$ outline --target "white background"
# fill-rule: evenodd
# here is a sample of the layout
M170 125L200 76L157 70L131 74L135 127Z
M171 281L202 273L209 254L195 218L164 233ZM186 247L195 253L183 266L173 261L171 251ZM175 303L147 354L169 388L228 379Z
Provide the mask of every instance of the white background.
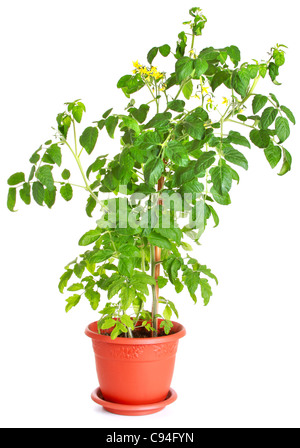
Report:
M57 283L65 265L78 254L77 242L80 236L95 225L84 214L85 196L77 191L75 200L67 204L61 198L52 211L34 205L27 207L19 202L19 212L13 215L6 210L7 178L16 171L29 170L28 159L41 143L52 137L51 126L55 125L56 114L62 111L64 102L82 98L87 106L84 127L100 117L110 107L121 113L127 101L115 86L119 78L132 70L132 60L146 61L146 54L154 45L171 44L173 48L190 7L197 6L197 2L171 0L144 2L133 0L123 1L14 0L0 3L1 72L1 154L0 177L1 249L1 305L0 325L1 339L0 426L14 428L81 428L153 427L159 428L299 427L300 373L299 346L300 338L299 315L299 198L300 160L296 126L286 146L294 156L294 170L283 178L277 176L278 169L272 171L259 148L246 150L250 165L249 173L241 172L241 184L233 189L231 207L219 207L221 223L217 229L209 229L195 255L216 273L220 282L208 307L194 304L185 292L176 297L181 322L187 327L187 335L180 343L173 385L179 396L178 401L159 414L137 418L117 416L105 412L90 400L90 394L97 385L91 342L84 334L85 325L98 318L85 302L66 316L64 298L58 291ZM277 87L264 80L257 91L272 92L299 117L299 41L299 13L295 1L202 1L200 5L209 19L204 35L198 41L199 48L211 45L218 47L235 44L241 48L243 60L264 59L271 46L281 42L288 45L287 62L281 72L282 87ZM102 154L118 149L118 141L101 137L97 151ZM157 59L160 68L165 69L164 59Z

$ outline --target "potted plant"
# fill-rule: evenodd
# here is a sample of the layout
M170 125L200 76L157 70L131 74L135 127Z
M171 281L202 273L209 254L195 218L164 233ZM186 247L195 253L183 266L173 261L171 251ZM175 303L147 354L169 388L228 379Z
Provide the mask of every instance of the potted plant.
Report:
M160 290L170 283L179 295L185 287L195 302L200 294L206 307L212 296L210 281L219 282L211 270L191 255L192 243L197 245L209 222L219 226L218 207L231 204L229 193L234 182L239 182L238 168L249 169L246 154L252 144L262 150L272 169L282 162L278 175L283 176L291 170L292 157L284 145L290 134L290 123L295 124L295 116L273 93L264 95L254 92L258 83L269 76L275 85L279 85L278 78L280 68L285 62L285 45L274 46L265 61L241 62L240 50L234 45L216 49L212 47L196 50L195 39L201 35L207 21L199 7L189 10L190 20L184 22L189 31L182 31L173 50L166 44L150 49L145 63L133 62L133 72L121 77L117 86L129 100L123 113L117 113L111 108L104 112L101 118L85 129L78 138L77 124L81 122L86 109L81 100L65 103L66 109L57 115L54 138L45 142L30 158L31 168L28 176L19 171L9 178L8 209L15 212L17 193L27 206L34 200L40 206L54 207L58 191L66 202L72 200L75 187L87 192L86 214L90 217L97 213L97 223L79 239L81 254L68 264L59 282L59 292L69 291L66 308L67 313L85 297L100 317L86 328L86 334L92 338L100 387L93 394L93 399L110 411L121 414L136 415L157 412L176 399L176 393L170 388L178 342L185 334L185 327L172 320L178 313L172 298L161 295ZM95 148L100 132L107 132L112 139L118 130L121 146L116 155L103 154ZM70 152L82 177L82 185L72 183L70 170L62 165L65 151ZM175 69L169 74L154 65L156 56L160 56L159 67L163 64L163 58L174 57ZM83 167L83 154L94 155L93 162ZM144 95L141 103L136 103L134 96L139 91ZM153 299L149 310L147 302L148 296ZM247 137L236 128L247 131ZM221 92L220 98L216 97L216 91Z

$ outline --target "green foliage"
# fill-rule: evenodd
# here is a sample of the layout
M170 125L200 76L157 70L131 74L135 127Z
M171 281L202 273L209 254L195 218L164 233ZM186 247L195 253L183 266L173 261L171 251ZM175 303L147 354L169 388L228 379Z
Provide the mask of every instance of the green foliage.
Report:
M196 37L201 36L207 21L200 8L191 8L186 22L187 30L179 33L177 42L173 48L168 44L152 47L146 56L146 66L134 61L134 73L123 75L116 85L129 101L121 114L110 108L100 113L100 120L85 128L77 140L77 125L82 122L86 109L81 100L65 103L65 110L57 115L54 137L40 146L31 157L29 175L19 171L8 178L7 208L14 213L18 196L26 206L32 203L53 208L59 195L67 202L72 201L76 187L86 192L85 211L89 217L97 216L97 227L86 232L79 240L79 245L85 252L67 265L59 283L59 290L62 294L66 289L72 294L66 301L67 313L86 298L92 310L100 312L99 331L109 331L113 340L124 333L126 337L134 337L134 330L141 327L156 336L159 327L168 335L173 329L172 317L179 318L174 302L159 295L157 290L170 285L178 295L185 289L195 303L201 298L206 307L212 298L211 282L219 283L209 267L189 255L208 226L217 227L220 223L218 209L231 203L230 192L235 182L239 183L239 169L248 170L247 151L254 146L262 150L272 170L282 161L279 176L286 175L292 168L292 156L282 144L286 142L296 121L294 114L287 106L282 105L274 93L260 94L255 93L256 85L268 75L277 87L279 73L286 60L285 47L281 45L273 47L267 60L241 63L241 52L235 44L221 48L207 47L200 51L196 50ZM99 135L102 131L119 141L115 155L103 155L97 149L97 156L83 167L83 153L89 158L101 142ZM70 170L64 165L65 152L71 152L77 171L82 177L81 185L72 183ZM146 299L152 293L154 308L159 304L161 311L152 313L146 309ZM174 66L168 75L163 69L166 57L173 59ZM246 135L232 129L233 123L246 131ZM133 96L142 90L140 105ZM228 92L227 97L217 98L218 92ZM248 115L247 110L252 106L253 115ZM101 290L106 296L104 305Z

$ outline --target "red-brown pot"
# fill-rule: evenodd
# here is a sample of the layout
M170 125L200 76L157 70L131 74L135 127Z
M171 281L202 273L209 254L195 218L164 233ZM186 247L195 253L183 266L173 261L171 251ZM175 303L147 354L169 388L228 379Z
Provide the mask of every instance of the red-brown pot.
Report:
M87 327L85 333L92 339L96 362L96 366L100 388L104 399L109 402L133 405L144 405L164 401L169 393L174 370L175 360L179 339L186 335L186 330L181 324L173 322L172 334L154 338L118 338L113 340L109 337L98 333L96 321Z

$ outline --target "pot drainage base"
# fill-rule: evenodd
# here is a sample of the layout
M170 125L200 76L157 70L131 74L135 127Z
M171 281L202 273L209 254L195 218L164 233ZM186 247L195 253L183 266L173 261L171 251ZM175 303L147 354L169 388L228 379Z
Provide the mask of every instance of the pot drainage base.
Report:
M164 409L168 405L176 401L177 397L177 393L171 388L165 400L155 403L148 404L142 405L132 405L122 404L111 402L106 401L103 396L99 387L92 393L91 397L94 402L102 406L107 411L111 413L122 415L133 416L138 416L152 414L160 411Z

